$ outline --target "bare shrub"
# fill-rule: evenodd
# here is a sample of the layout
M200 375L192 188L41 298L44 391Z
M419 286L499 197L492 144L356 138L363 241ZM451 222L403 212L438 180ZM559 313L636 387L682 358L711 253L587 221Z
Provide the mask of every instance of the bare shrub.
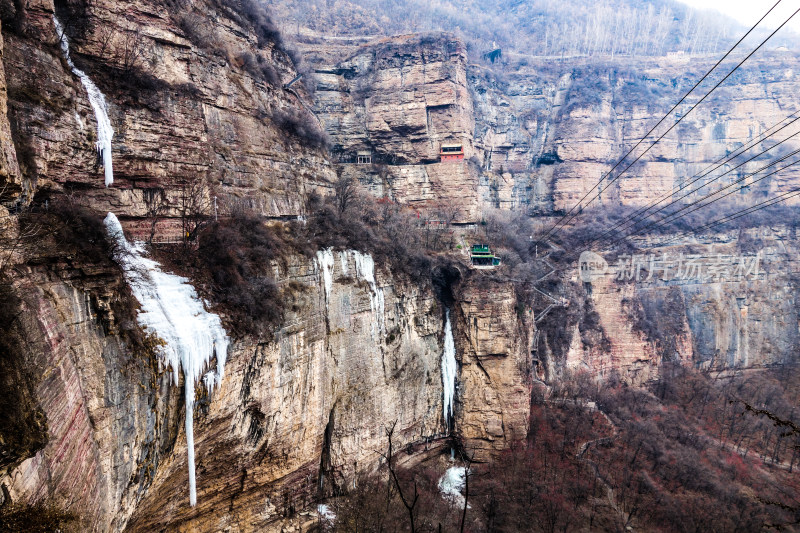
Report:
M206 50L212 50L218 45L218 38L213 28L209 25L204 17L198 13L194 12L187 13L183 12L179 12L176 16L178 26L184 33L187 39L199 48Z
M272 121L284 132L298 139L313 148L320 149L325 149L329 142L327 136L311 114L305 110L294 108L283 109L275 110L272 115Z
M244 51L238 54L236 58L241 65L242 68L257 80L262 80L272 87L279 87L281 83L280 75L273 65L265 58L259 54L254 54L250 52Z
M184 247L190 242L195 241L200 230L211 222L212 206L211 192L202 178L195 176L185 180L181 183L178 199L178 209L182 226L182 236Z
M20 220L22 230L27 231L34 227L40 228L38 237L27 244L27 255L37 257L69 258L80 264L88 264L114 266L112 259L117 252L117 245L109 238L104 225L102 216L77 203L68 197L56 197L47 202L46 207L42 207L22 213Z
M113 53L115 62L125 75L142 70L145 62L149 59L152 54L152 47L139 32L125 32L122 36L115 40L113 46Z
M25 339L21 321L22 309L20 299L9 278L0 274L0 440L3 444L0 460L0 468L10 467L32 456L47 443L47 419L38 404L35 393L36 377L28 361L27 348L24 344ZM4 517L0 513L0 530L3 523Z
M263 4L257 0L241 0L241 6L240 11L252 24L258 41L259 47L265 47L270 43L280 48L283 46L282 40L279 30L272 20Z
M0 508L0 530L9 532L48 533L56 531L66 533L78 532L80 530L78 518L73 513L68 513L55 507L40 504L35 506L9 505Z
M283 240L256 216L242 213L231 218L212 224L200 233L195 264L202 268L211 281L215 300L222 304L235 323L239 333L269 336L272 328L279 324L283 314L281 293L271 276L271 268L273 261L279 258L286 246Z
M24 34L27 18L26 2L23 0L0 0L0 22L2 22L3 29L12 31L18 34Z

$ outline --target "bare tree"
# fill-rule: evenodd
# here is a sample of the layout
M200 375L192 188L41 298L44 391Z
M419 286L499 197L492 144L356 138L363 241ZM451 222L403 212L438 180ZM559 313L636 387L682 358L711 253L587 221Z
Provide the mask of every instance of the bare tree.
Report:
M138 32L126 32L122 38L115 43L114 56L117 63L123 72L130 73L139 69L150 54L149 48L146 44L142 35Z
M413 481L413 497L408 496L404 493L399 479L397 475L393 454L393 444L392 440L397 421L395 421L390 428L386 430L388 441L388 452L383 456L386 460L389 470L391 479L400 498L409 515L410 527L412 533L416 532L416 527L414 509L418 501L419 495L416 480Z
M340 213L344 213L353 202L357 195L357 181L351 176L340 174L334 185L334 191L337 207Z
M469 479L471 475L471 466L474 460L474 453L470 456L465 450L461 450L460 454L464 466L465 472L464 477L465 481L464 496L464 505L461 518L460 528L460 532L463 533L466 519L466 513L469 506L468 504L469 498Z
M163 188L148 188L143 190L143 197L146 209L146 217L150 225L150 234L147 242L152 244L155 234L158 221L167 209L168 205L166 195Z
M210 191L207 186L200 177L195 177L184 181L181 185L179 199L179 210L182 226L182 239L185 246L191 241L196 240L197 235L202 228L211 221L212 204Z
M112 47L117 34L116 28L106 25L101 26L97 25L94 30L94 34L98 43L98 57L105 58L112 51Z

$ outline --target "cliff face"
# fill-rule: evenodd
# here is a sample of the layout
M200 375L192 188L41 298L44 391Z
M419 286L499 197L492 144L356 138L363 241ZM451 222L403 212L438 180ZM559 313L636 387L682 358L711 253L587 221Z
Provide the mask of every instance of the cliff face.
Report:
M512 53L506 65L491 67L484 62L468 63L463 55L440 55L429 49L454 46L452 37L400 37L380 39L365 45L354 41L349 49L316 36L313 44L299 44L317 64L316 108L340 153L343 171L354 174L378 195L386 195L408 204L427 207L454 200L442 190L469 190L470 203L458 202L462 221L474 221L494 209L521 210L542 216L572 208L612 167L685 94L711 65L706 58L670 57L618 61L583 59L555 61ZM594 202L594 206L643 206L680 188L693 176L779 122L792 112L791 96L798 88L791 55L769 51L766 58L756 59L742 68L695 110L686 113L712 85L700 87L676 112L687 117ZM438 146L452 140L463 143L468 164L408 166L421 160L436 161ZM758 183L747 194L788 191L798 180L797 171L793 168ZM379 169L356 165L358 152L373 154L373 161L388 165ZM649 146L647 141L604 182L604 186ZM738 179L760 167L750 163L730 175ZM337 62L334 54L353 54L351 59ZM672 122L666 121L654 134L665 133ZM778 141L795 132L790 127L779 135ZM318 57L309 50L318 48L329 52Z
M0 477L0 482L14 503L40 503L62 508L80 517L83 530L111 531L123 527L132 506L151 482L150 478L163 453L168 453L177 430L178 394L169 385L168 378L157 371L157 363L146 354L134 351L119 334L121 325L111 310L111 303L123 290L121 277L101 267L92 271L63 262L49 267L42 266L26 269L18 290L23 294L26 338L32 341L24 363L37 374L36 399L47 421L47 442L43 449Z
M58 258L13 254L15 288L24 295L25 337L34 340L27 366L37 374L34 396L47 422L47 443L30 457L20 457L0 478L9 501L22 504L44 503L79 516L82 530L105 531L172 529L252 531L277 525L321 496L332 494L376 469L387 444L385 429L396 423L394 446L436 454L451 432L443 416L442 348L445 310L430 285L394 277L381 264L365 275L370 259L355 252L320 252L316 262L297 257L275 268L275 279L295 295L283 327L270 339L239 339L231 345L223 386L198 400L195 410L198 506L189 507L183 394L150 346L136 348L125 333L136 325L114 314L114 304L130 298L118 270ZM209 215L212 196L217 197L220 213L245 206L270 217L303 215L307 193L327 188L335 174L322 149L314 118L304 109L302 88L282 89L296 72L263 18L214 2L168 3L42 2L27 3L13 27L4 29L3 79L8 81L7 113L0 114L0 140L4 203L13 209L64 192L97 212L114 211L134 238L143 236L156 216L159 237L173 238L183 209ZM454 176L471 188L476 175L465 164L437 164L440 141L461 142L469 155L473 116L466 86L463 45L451 38L420 40L410 37L402 55L380 45L352 58L349 67L362 73L356 88L365 98L357 103L372 141L365 145L354 130L345 130L332 141L350 151L370 147L377 160L396 157L406 175L428 181L436 202L463 202L463 213L473 213L476 203L451 187ZM466 371L456 373L454 431L479 447L498 450L526 434L528 401L526 340L483 349L494 307L513 320L514 292L504 286L496 297L477 305L452 308L456 353ZM84 86L65 61L53 19L54 13L64 25L75 67L85 72L105 95L112 129L113 186L105 188L96 148L96 118ZM409 182L396 190L399 199L413 203L417 193ZM530 327L520 323L508 330L525 338ZM476 314L489 321L463 330ZM497 360L477 373L479 357ZM471 280L461 281L467 295Z
M315 497L355 483L358 474L375 470L387 445L385 429L397 421L396 444L402 446L443 435L440 358L442 331L441 311L432 294L378 273L375 288L357 274L356 253L335 253L332 272L320 264L294 260L278 276L281 285L292 284L296 302L274 342L243 341L234 345L226 367L226 377L221 387L209 398L195 424L198 479L198 506L190 508L186 497L186 441L179 435L173 455L159 469L152 488L137 509L128 528L132 531L150 531L169 524L182 523L185 528L210 531L231 527L238 531L254 531L308 506Z
M11 133L11 128L8 119L8 99L6 78L4 70L0 68L0 177L9 189L14 188L19 190L22 186L22 181L16 157L16 152ZM4 62L4 56L2 30L0 26L0 62Z
M316 32L313 39L299 36L303 48L324 50L308 54L317 65L316 107L342 154L341 172L356 177L378 196L388 196L407 205L432 208L428 217L450 219L450 210L437 207L441 188L461 192L462 199L446 198L460 212L455 221L475 221L498 210L550 216L571 209L695 82L710 66L705 58L677 56L620 61L587 59L553 61L511 53L506 64L490 67L487 62L467 63L459 56L448 57L450 78L459 80L464 72L468 94L447 109L451 117L474 113L474 129L462 137L469 163L446 163L411 166L406 163L419 157L421 137L433 144L445 142L430 125L393 129L391 150L384 150L386 134L370 129L369 106L352 97L363 86L373 87L374 72L369 54L443 72L438 56L427 53L428 40L418 41L415 54L408 52L409 37L384 38L343 51L343 40L328 41ZM772 299L773 282L766 278L741 285L714 282L682 283L669 294L681 295L670 318L676 337L665 355L663 343L642 329L641 313L667 298L670 286L639 286L610 279L593 284L591 291L566 289L572 310L557 307L542 326L554 321L556 331L538 337L542 376L557 377L565 368L590 370L602 376L615 372L636 383L656 377L664 359L705 368L767 365L788 359L797 332L790 319L752 333L753 320L765 326L757 301ZM742 68L696 109L688 111L704 92L702 87L678 111L682 122L612 185L606 177L603 192L591 204L604 210L644 206L661 199L680 199L681 206L744 177L790 152L790 142L769 152L767 159L746 163L705 189L687 193L735 166L730 164L681 191L696 175L714 168L712 164L786 119L793 109L789 95L798 89L791 56L776 50ZM753 236L711 235L677 246L660 247L644 241L642 254L734 254L752 244ZM749 205L791 190L799 184L796 167L790 167L729 197L728 206ZM392 97L394 106L410 122L415 115L414 99L379 84L379 89ZM796 127L788 126L771 141L757 144L747 157L795 134ZM404 87L404 73L386 66L379 76L382 81L392 73L393 87ZM582 330L585 312L597 313L597 329L591 335ZM357 165L356 153L370 153L381 165ZM615 177L651 144L646 141L611 176ZM575 273L569 268L558 273L566 286L575 283ZM793 289L787 289L783 313L792 316ZM427 95L440 93L440 85L432 81L421 90ZM476 178L467 183L459 178L462 169ZM336 63L336 53L349 53L353 58ZM765 250L776 245L771 237L764 237ZM672 122L668 120L654 135L663 134ZM773 257L778 262L791 258L791 254ZM437 175L436 168L448 168L447 174ZM449 37L441 37L438 46L447 44ZM727 191L753 181L748 178ZM543 303L536 312L544 311L550 302ZM598 196L595 190L583 203ZM568 341L563 348L550 346Z
M148 346L136 348L125 333L136 326L113 311L128 292L118 271L54 256L40 261L12 252L13 285L23 295L24 329L31 346L27 365L39 374L33 394L47 422L47 444L0 473L4 499L29 504L46 502L78 515L86 531L253 531L275 529L319 498L334 494L378 468L387 444L386 429L395 425L394 445L416 457L441 452L452 434L484 461L527 435L532 378L554 381L570 369L642 383L657 376L665 361L713 370L760 367L793 359L797 340L797 282L787 264L797 257L795 229L780 227L717 234L673 245L653 237L638 242L644 254L693 254L711 258L761 252L762 272L745 279L688 282L619 280L608 274L585 285L574 270L559 271L563 305L539 317L520 300L510 271L481 272L465 269L445 288L397 275L359 251L319 251L315 260L295 255L273 267L275 280L288 295L284 322L271 338L241 338L232 343L221 387L199 397L194 411L198 506L189 507L183 393ZM451 35L404 36L374 41L352 38L316 55L314 117L306 110L301 85L283 88L297 73L266 18L216 1L28 2L16 25L4 27L0 95L0 184L2 237L14 236L7 222L17 207L64 192L99 212L116 211L131 236L143 236L154 216L164 237L176 237L180 214L211 215L216 196L220 215L243 206L269 217L303 216L308 193L327 190L337 174L356 177L369 191L450 222L476 222L495 208L549 214L573 205L688 84L690 66L675 59L650 60L638 70L616 64L564 66L532 61L507 74L468 63L464 45ZM642 205L680 185L679 181L730 149L786 116L781 102L797 88L793 73L767 79L756 66L737 77L737 85L688 117L677 132L602 197L605 205ZM84 88L63 59L53 21L54 12L65 25L75 61L105 93L113 129L114 185L105 189L96 151L95 117ZM443 354L447 315L451 320L457 362L453 427L443 416ZM784 192L795 180L789 172L750 192ZM465 160L440 161L441 144L462 145ZM331 137L331 160L322 147L320 124Z
M621 62L578 60L562 65L520 55L512 60L510 72L499 72L477 65L470 68L469 76L476 114L475 148L484 165L480 192L485 206L504 209L528 209L540 215L572 208L612 167L694 84L711 65L704 59L676 57ZM677 111L679 116L686 115L679 125L594 201L592 205L619 206L642 206L671 193L714 162L786 118L793 110L790 94L797 90L797 80L791 65L794 59L781 52L772 52L742 68L690 114L686 113L722 74L700 87ZM761 182L749 192L783 192L799 179L793 167ZM650 145L652 140L644 143L604 182L604 186ZM761 167L751 163L729 175L738 178ZM674 117L657 129L653 139L667 131ZM781 140L796 130L787 128L777 138Z
M200 189L205 199L218 195L222 209L233 203L244 203L269 216L296 215L303 212L303 200L310 191L325 186L332 174L316 139L310 134L284 135L285 128L312 133L315 120L299 104L298 97L280 86L296 75L290 59L272 40L257 37L265 24L240 11L210 2L198 2L176 9L163 2L118 3L114 2L56 3L49 0L27 4L22 27L4 33L6 48L3 61L9 96L9 115L16 147L24 169L23 182L14 181L25 202L41 189L81 190L81 199L99 210L116 211L122 218L146 215L145 189L164 189L167 198L161 216L176 216L181 204L181 194L189 188ZM115 186L103 188L102 171L95 162L95 118L84 87L65 64L53 20L54 7L69 37L73 60L105 94L114 135L112 146L115 174ZM18 176L12 159L4 156L4 172Z
M533 316L526 316L518 304L513 284L475 280L460 287L457 292L459 327L459 346L462 366L460 384L462 388L459 406L460 410L458 433L465 438L467 448L475 450L475 460L487 460L495 452L506 449L514 442L519 442L527 436L529 423L532 365L531 353L534 337Z
M411 35L382 40L357 48L352 57L333 66L321 67L316 72L315 108L332 140L334 160L338 159L340 172L355 176L378 196L385 196L403 204L419 208L455 210L455 221L473 221L477 216L477 198L461 192L476 190L477 171L466 162L473 154L472 138L475 122L466 76L466 51L462 42L452 36L446 35ZM440 161L441 144L461 145L466 161ZM360 155L369 157L372 164L358 164Z
M396 423L394 446L423 453L441 448L448 433L442 414L442 377L443 307L430 291L376 270L374 286L363 268L365 256L355 252L328 252L333 259L330 271L320 261L294 260L275 270L277 280L294 291L294 306L273 341L243 340L231 346L222 387L200 399L194 411L198 506L189 507L182 391L153 359L132 352L121 339L107 300L115 297L114 277L99 271L94 279L67 269L31 272L25 278L33 282L27 301L29 337L39 339L32 364L43 373L36 393L49 424L49 441L45 448L0 479L14 501L48 501L82 517L85 530L152 531L163 527L203 531L257 531L310 506L314 498L355 484L361 475L377 470L388 443L385 430ZM454 330L463 371L458 372L455 431L475 447L498 450L526 434L529 391L526 346L518 346L516 340L493 341L494 335L518 333L504 319L513 319L514 297L509 287L477 290L466 280L457 289L477 296L454 311ZM83 279L80 290L69 278Z
M569 268L560 274L570 303L539 323L542 331L537 348L552 380L565 369L603 376L615 375L629 382L642 383L658 377L663 364L674 364L708 370L768 367L794 361L798 339L797 311L796 232L795 227L777 226L715 233L675 240L673 236L640 238L636 242L640 249L634 256L607 253L609 267L605 273L588 283L582 280L577 268ZM631 274L631 265L640 267L638 279Z

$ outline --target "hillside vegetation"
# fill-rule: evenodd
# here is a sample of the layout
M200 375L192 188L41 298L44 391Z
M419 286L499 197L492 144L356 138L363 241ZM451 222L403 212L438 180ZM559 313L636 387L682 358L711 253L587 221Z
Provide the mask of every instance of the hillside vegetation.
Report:
M588 3L577 0L503 0L499 1L479 0L351 0L267 0L271 7L283 22L282 31L289 36L305 33L332 36L376 36L429 31L454 31L464 38L475 56L499 47L508 50L543 56L661 56L669 53L716 54L729 47L743 32L743 28L731 19L712 12L699 11L673 0L656 0L645 2L630 0L608 0ZM791 45L793 39L789 35L773 45Z

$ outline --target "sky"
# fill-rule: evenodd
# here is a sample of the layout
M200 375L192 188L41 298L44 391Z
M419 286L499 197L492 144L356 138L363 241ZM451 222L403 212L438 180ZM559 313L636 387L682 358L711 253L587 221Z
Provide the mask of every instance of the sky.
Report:
M777 0L679 0L698 9L707 9L719 11L737 20L748 27L752 26ZM783 0L762 24L766 28L773 29L778 26L796 10L800 7L800 0ZM786 26L796 32L800 32L800 12Z

